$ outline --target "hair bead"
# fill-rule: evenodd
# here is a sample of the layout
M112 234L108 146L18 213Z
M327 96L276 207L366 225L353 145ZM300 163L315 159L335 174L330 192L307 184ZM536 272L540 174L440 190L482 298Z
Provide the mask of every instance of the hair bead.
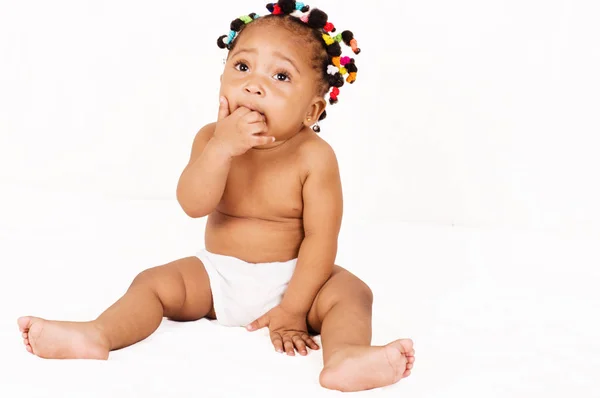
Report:
M232 30L231 30L224 41L228 46L231 42L232 42L236 35L236 31Z
M335 42L334 40L329 34L325 33L321 35L322 36L325 42L328 46L334 43Z
M353 51L355 54L359 54L361 50L358 46L356 39L354 39L354 36L352 32L348 30L341 32L342 36L342 39L347 46L351 47Z
M339 88L337 87L333 87L330 93L330 104L332 105L338 102Z
M334 65L330 65L332 64L328 65L327 71L328 75L335 75L338 71L339 73L339 68Z
M355 64L355 61L352 57L346 67L349 73L349 75L346 81L351 84L355 82L358 69Z
M310 7L301 2L296 2L295 7L295 9L302 12L306 12L309 11Z
M352 49L355 54L359 54L361 50L358 47L358 45L356 39L352 39L350 42L350 45Z

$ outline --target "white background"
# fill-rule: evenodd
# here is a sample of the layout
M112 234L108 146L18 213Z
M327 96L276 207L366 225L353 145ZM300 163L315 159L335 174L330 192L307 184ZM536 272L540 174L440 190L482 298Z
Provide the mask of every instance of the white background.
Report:
M413 376L388 392L420 396L453 393L493 396L555 392L598 395L591 371L599 368L597 334L600 225L599 93L598 6L590 1L474 1L363 2L323 0L309 5L325 10L339 30L352 29L363 52L355 58L359 69L357 84L342 87L339 104L329 108L320 134L336 149L343 177L345 212L338 262L367 281L375 291L374 343L382 344L395 337L414 337L420 354ZM145 268L192 254L201 245L203 220L188 220L175 201L175 188L197 130L217 117L219 75L226 52L216 47L216 37L227 33L230 20L248 12L266 13L263 2L231 1L226 3L131 1L0 1L0 291L2 344L17 375L28 374L27 368L60 374L60 365L27 357L15 328L15 317L30 313L51 318L83 320L94 317L121 294L135 274ZM41 376L10 376L3 385L35 394L54 380L55 396L64 384L52 378L33 384ZM310 364L308 381L294 379L296 390L305 383L314 383L320 365ZM221 382L225 396L235 396L234 386ZM130 397L147 385L130 384ZM181 393L190 393L193 384L182 384ZM79 377L78 394L88 386ZM209 327L202 322L177 327ZM209 362L205 355L194 366ZM167 348L158 355L171 358Z

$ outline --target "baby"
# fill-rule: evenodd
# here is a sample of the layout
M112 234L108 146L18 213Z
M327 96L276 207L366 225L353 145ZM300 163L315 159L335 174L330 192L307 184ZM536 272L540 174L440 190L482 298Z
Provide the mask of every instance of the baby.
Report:
M390 385L411 374L414 361L413 342L409 339L400 339L383 346L371 346L372 292L367 285L347 270L334 264L342 215L342 191L337 160L333 149L320 136L317 122L325 118L325 94L329 92L329 104L337 102L340 86L355 82L357 69L353 59L341 56L341 43L348 45L357 55L360 51L350 30L338 34L325 13L296 2L283 0L266 6L271 14L263 17L252 14L233 20L229 34L218 39L219 47L228 49L228 54L221 80L218 120L201 128L193 140L189 162L181 174L177 187L177 199L186 215L195 218L208 216L204 248L195 255L145 270L136 276L125 294L95 320L87 322L52 321L30 316L18 318L26 350L42 358L72 358L107 359L110 351L126 347L144 339L156 330L164 317L178 321L192 321L207 317L225 326L244 326L251 332L268 326L274 350L291 356L320 348L311 337L321 333L324 367L318 380L323 387L344 391L358 391Z

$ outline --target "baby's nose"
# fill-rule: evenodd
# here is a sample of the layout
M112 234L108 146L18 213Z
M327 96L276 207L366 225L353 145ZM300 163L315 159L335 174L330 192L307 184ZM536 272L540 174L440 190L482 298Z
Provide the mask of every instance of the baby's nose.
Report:
M245 90L247 93L251 94L255 94L261 96L264 94L264 90L258 85L253 83L251 84L246 85Z

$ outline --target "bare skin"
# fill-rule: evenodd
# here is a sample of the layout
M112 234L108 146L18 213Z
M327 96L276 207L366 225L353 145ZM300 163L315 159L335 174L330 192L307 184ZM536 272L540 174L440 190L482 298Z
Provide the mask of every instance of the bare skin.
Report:
M296 63L298 73L306 79L295 77L297 85L282 86L269 80L273 70L265 70L263 76L255 75L251 56L248 70L224 72L221 93L229 101L220 108L218 122L203 127L195 138L189 163L180 180L181 190L177 195L186 213L194 217L202 217L204 209L210 208L205 234L205 247L211 252L236 257L251 263L273 262L301 258L302 246L310 236L328 237L320 231L340 222L334 215L341 214L341 193L335 160L328 156L332 148L309 128L325 107L312 90L311 63L304 58L305 49L289 38L289 32L274 29L265 35L256 28L243 34L239 44L264 48L275 44L282 48L294 50L286 55ZM134 279L126 293L95 320L87 322L52 321L30 316L18 318L18 324L27 351L43 358L108 359L110 351L121 349L144 339L155 331L164 317L179 321L194 321L202 318L215 319L211 288L202 262L197 257L188 257L143 271ZM364 282L332 261L330 272L314 296L304 295L297 283L292 297L312 297L306 309L290 311L295 317L300 313L306 330L322 336L324 366L319 381L323 387L344 391L358 391L390 385L410 375L414 362L413 342L409 339L395 340L384 346L371 346L372 292ZM203 174L203 181L210 187L200 193L188 189L198 171L189 171L202 163L223 164L223 176ZM307 355L308 348L319 349L311 336L274 346L289 355ZM324 169L336 171L320 185L306 181L318 179L318 169L311 166L330 158ZM240 132L234 147L232 135L222 129L226 122L236 119ZM261 143L244 149L240 136L245 131L255 137L263 137ZM337 234L331 246L305 246L330 256L335 254ZM218 193L214 206L194 207L191 199L211 203L213 191ZM326 209L327 198L322 192L336 200ZM271 106L283 107L272 114ZM276 142L266 142L269 136L275 137ZM331 219L322 215L332 213Z

